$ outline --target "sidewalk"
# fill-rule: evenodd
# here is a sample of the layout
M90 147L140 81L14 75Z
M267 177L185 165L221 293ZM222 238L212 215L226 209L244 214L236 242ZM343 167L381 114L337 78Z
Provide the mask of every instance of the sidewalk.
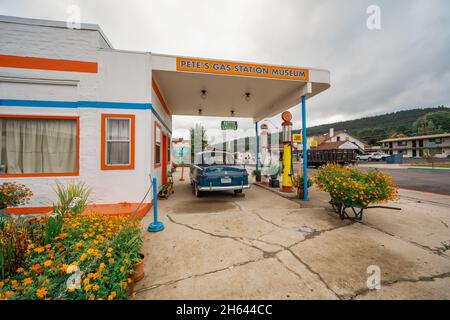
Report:
M160 220L166 225L164 231L153 234L145 231L153 216L148 214L143 220L144 252L147 257L145 267L146 276L135 288L138 299L450 299L450 197L400 190L401 199L388 205L401 207L402 211L375 209L366 210L362 224L340 220L328 205L328 194L311 189L310 200L307 204L281 197L275 193L256 186L245 192L245 197L236 197L229 193L210 194L198 199L193 196L189 182L180 183L175 175L175 194L165 201L159 201ZM367 289L368 270L370 266L380 267L382 290Z

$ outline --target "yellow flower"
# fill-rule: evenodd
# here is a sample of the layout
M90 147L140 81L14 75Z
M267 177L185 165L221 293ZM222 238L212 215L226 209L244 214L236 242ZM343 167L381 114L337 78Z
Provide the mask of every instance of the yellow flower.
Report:
M23 285L25 286L31 284L33 282L32 278L28 277L30 278L25 278L22 282Z
M66 273L69 274L73 273L77 271L78 271L78 266L74 264L72 264L68 266L66 270Z
M111 258L107 261L111 264L115 263L114 262L114 259L112 258Z
M41 253L45 250L45 248L41 246L36 248L35 247L34 251L40 254Z
M45 287L41 287L43 288L40 288L36 290L36 294L38 298L42 298L46 296L47 294L47 289Z
M17 269L17 273L23 273L24 271L24 269L20 267L20 268Z
M46 267L50 267L51 266L53 262L51 260L47 260L44 262L44 266Z
M18 284L17 280L12 280L11 282L11 286L14 288L18 286Z
M7 298L15 294L14 293L13 291L6 291L5 294L6 299Z
M124 266L121 266L120 268L120 272L124 272L124 268L125 270Z
M86 292L90 291L91 287L92 289L92 285L91 284L87 284L87 286L86 284L84 289Z
M93 290L96 291L99 289L99 285L98 284L94 284L96 285L93 285Z
M117 296L116 291L112 291L110 295L108 296L108 300L113 300L116 296L116 294Z
M112 248L108 248L107 252L110 253L114 250Z
M111 253L108 252L108 254L107 252L105 256L108 258L110 258L112 256Z
M87 256L88 257L86 253L83 253L80 258L80 261L82 261L86 260Z

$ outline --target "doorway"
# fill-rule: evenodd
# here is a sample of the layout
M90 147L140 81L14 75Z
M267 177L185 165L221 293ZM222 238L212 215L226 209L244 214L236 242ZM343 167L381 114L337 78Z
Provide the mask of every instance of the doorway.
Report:
M168 151L168 135L164 134L162 136L162 149L161 154L162 152L162 157L161 174L162 184L166 184L167 182L167 170L168 154L167 149Z

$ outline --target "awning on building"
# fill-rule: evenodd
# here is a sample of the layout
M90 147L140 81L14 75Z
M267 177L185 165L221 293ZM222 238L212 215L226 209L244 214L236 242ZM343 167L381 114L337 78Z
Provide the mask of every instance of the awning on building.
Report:
M330 87L330 71L308 68L279 66L241 62L191 58L152 54L152 68L153 76L172 114L177 115L196 115L230 117L232 113L236 117L249 117L257 121L273 116L294 106L301 103L301 98L304 94L307 99L314 96Z

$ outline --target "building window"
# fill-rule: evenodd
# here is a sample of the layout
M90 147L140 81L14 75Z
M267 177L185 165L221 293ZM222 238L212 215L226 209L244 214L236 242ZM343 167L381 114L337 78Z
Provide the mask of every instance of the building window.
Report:
M51 116L32 116L0 115L0 177L51 176L71 176L78 175L79 126L79 117Z
M398 141L397 145L398 143L398 146L407 146L407 141Z
M429 139L429 143L442 144L442 139L440 138L437 138L433 139Z
M135 115L107 114L102 114L102 161L102 170L121 170L134 169L134 161Z
M155 120L154 127L154 139L155 143L154 148L154 165L155 167L159 167L161 164L161 152L162 138L162 134L161 129L157 122Z

